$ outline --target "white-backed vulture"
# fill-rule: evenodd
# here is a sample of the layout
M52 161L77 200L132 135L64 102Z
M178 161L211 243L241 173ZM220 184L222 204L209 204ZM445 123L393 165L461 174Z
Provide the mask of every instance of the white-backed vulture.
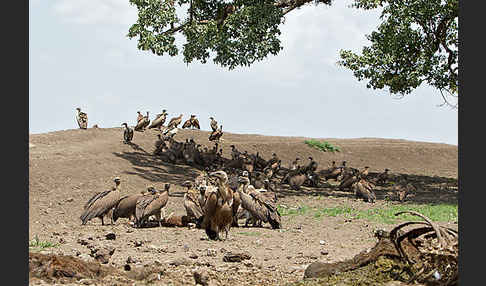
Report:
M149 112L147 112L147 116L143 116L139 119L138 117L137 119L138 121L135 127L134 128L135 131L143 132L147 126L148 126L150 122L149 117ZM139 112L139 116L141 115Z
M209 141L219 141L221 137L223 134L222 130L222 126L221 124L219 128L218 128L210 134L209 139Z
M155 128L161 129L166 120L167 114L165 108L160 115L159 113L154 120L153 120L148 128L150 129Z
M172 130L170 129L176 128L177 128L177 127L182 121L183 114L180 114L180 116L171 118L171 119L168 124L167 127L167 129Z
M142 129L145 130L149 125L150 124L149 111L147 111L146 113L146 117L145 115L143 121L144 123L142 125Z
M121 125L125 127L123 135L124 141L125 144L130 143L132 141L134 133L133 129L129 127L127 123L124 123Z
M281 218L275 205L273 201L267 199L261 195L262 190L258 190L251 188L252 186L248 184L248 179L244 177L240 177L240 185L238 189L238 194L239 192L241 202L241 206L250 213L253 217L262 222L269 222L273 229L277 229L281 227ZM244 185L248 185L246 194L244 191L243 191ZM246 226L248 222L247 219Z
M84 210L80 217L83 226L90 220L96 217L100 218L103 226L104 224L104 217L118 202L120 198L120 178L116 177L114 180L116 186L109 190L95 194L84 206Z
M136 212L135 212L137 227L141 227L150 216L153 215L155 216L158 222L159 226L161 226L161 211L163 207L167 204L170 186L170 184L165 184L164 191L156 190L150 185L149 190L153 194L143 196L138 199L136 205Z
M210 126L213 132L215 132L218 128L218 122L212 117L208 118L211 119Z
M88 121L88 117L86 113L80 111L82 110L79 107L75 109L77 110L76 120L80 129L87 129Z

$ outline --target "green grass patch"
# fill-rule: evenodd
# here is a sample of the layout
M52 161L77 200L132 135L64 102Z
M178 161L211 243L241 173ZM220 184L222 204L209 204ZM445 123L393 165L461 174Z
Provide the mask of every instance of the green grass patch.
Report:
M339 147L333 145L326 141L321 141L313 139L309 140L305 140L304 143L311 147L312 147L325 152L339 152L341 151Z
M358 210L348 206L340 206L328 208L311 208L307 206L302 206L298 208L285 208L279 205L277 208L282 216L310 215L316 219L320 219L324 217L331 217L342 216L346 218L363 219L370 221L388 224L394 224L401 221L406 221L421 220L420 218L409 214L404 214L399 216L395 216L395 213L406 211L416 211L428 217L433 221L448 222L453 222L458 220L458 206L449 204L427 204L423 205L413 204L403 204L401 205L393 205L385 207L377 207L366 210Z
M29 251L30 249L39 250L43 250L47 248L56 247L60 244L56 243L54 243L46 241L40 241L37 235L36 235L34 239L30 241L29 242Z

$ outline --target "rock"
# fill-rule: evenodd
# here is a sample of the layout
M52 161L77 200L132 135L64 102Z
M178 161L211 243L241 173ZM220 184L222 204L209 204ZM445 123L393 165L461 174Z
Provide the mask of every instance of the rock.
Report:
M319 241L320 245L324 245L325 243L325 241L323 240L321 240Z
M202 271L196 271L192 273L196 284L200 284L204 286L208 286L209 284L210 279L207 273L208 272Z
M228 252L224 255L223 260L225 262L241 262L242 260L246 260L251 258L251 256L250 254L245 252L239 253Z
M178 266L182 265L187 266L189 266L193 263L187 259L182 257L171 260L170 260L168 264L171 265Z
M216 249L207 249L207 256L214 257L215 257L217 252Z
M191 253L189 256L189 258L196 259L198 258L198 255L194 253Z
M88 245L88 242L85 240L81 238L80 237L77 241L77 243L78 243L84 246Z
M99 262L103 264L107 264L109 261L109 260L115 251L115 248L113 247L107 247L99 249L97 248L93 248L91 251L92 256Z
M130 256L128 257L127 258L126 263L128 264L132 263L136 263L137 261Z
M72 202L75 200L71 197L67 199L66 198L66 202Z
M61 244L65 244L66 242L66 240L65 239L61 237L60 239L59 237L59 243Z
M185 252L189 251L189 246L188 245L184 245L183 248Z
M322 255L327 255L330 253L327 251L322 250L320 253Z
M135 247L139 247L143 245L143 242L141 241L135 241L134 243Z
M107 235L105 236L107 240L115 240L116 238L116 237L115 233L107 233L109 234L105 234Z

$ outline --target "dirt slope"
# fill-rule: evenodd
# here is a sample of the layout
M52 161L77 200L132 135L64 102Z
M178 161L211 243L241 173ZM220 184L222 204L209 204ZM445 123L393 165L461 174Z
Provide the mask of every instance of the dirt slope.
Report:
M30 135L29 144L29 238L36 236L45 241L62 242L53 252L88 257L89 249L77 242L79 238L87 238L100 245L108 244L116 248L110 263L116 267L123 267L128 256L135 257L141 264L189 256L190 252L198 254L192 265L175 267L173 271L182 271L181 280L174 285L193 284L192 271L196 262L199 268L214 272L214 281L222 285L237 281L246 285L265 284L279 284L283 281L294 281L302 278L303 268L315 259L334 261L350 257L373 244L372 229L376 227L390 227L370 223L363 220L348 222L339 217L330 217L320 221L316 220L309 221L302 217L283 217L284 229L278 232L267 228L246 228L232 229L229 240L224 242L201 240L205 235L202 230L163 228L133 229L122 219L114 226L100 226L100 220L96 219L81 227L79 217L83 205L94 193L104 190L113 185L112 178L118 175L122 180L122 193L138 193L151 183L160 189L167 182L174 185L167 207L167 213L183 214L181 182L196 177L197 171L189 166L167 164L152 155L157 131L136 132L133 141L138 147L134 148L122 143L123 128L91 128L87 130L77 129ZM300 157L304 163L310 155L319 163L319 169L328 167L333 159L338 162L346 160L350 166L358 168L369 166L371 171L378 172L388 167L392 172L434 177L457 178L458 151L456 146L442 144L371 138L351 139L324 139L343 150L337 153L322 152L305 145L303 137L281 137L224 133L222 146L224 157L230 157L230 145L235 144L239 150L258 151L267 160L275 151L285 167L296 157ZM367 204L345 196L327 197L317 202L313 196L294 193L282 197L280 203L292 206L301 204L334 206L344 204L351 205L357 208L366 208ZM238 264L237 270L230 268L236 266L222 262L222 252L229 250L247 250L253 255L250 264ZM180 130L175 139L181 141L189 137L208 147L213 147L208 141L209 132L193 130ZM113 241L104 240L104 235L109 232L115 232L118 238ZM207 248L219 250L216 257L207 256ZM144 241L141 247L134 246L134 241ZM229 270L239 275L225 275ZM324 246L318 243L321 239L325 241ZM312 247L303 247L307 243Z

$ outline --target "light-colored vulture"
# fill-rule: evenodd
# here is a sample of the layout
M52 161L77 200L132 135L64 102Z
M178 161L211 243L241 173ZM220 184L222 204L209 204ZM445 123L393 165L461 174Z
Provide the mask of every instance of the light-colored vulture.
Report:
M218 128L218 122L212 117L208 118L211 119L210 126L213 132L215 132Z
M352 188L355 193L356 198L361 198L366 202L374 203L376 199L376 196L371 186L364 179L360 179L360 180L354 183L353 182Z
M167 204L170 186L170 184L165 184L164 191L156 190L151 186L147 189L153 194L143 196L138 199L136 205L136 210L135 212L137 227L141 227L151 215L155 216L158 222L159 226L161 226L161 212L163 207Z
M79 107L75 109L77 110L76 120L80 129L87 129L88 121L88 117L86 113L80 111L82 110Z
M269 168L275 169L277 166L279 159L277 155L275 154L277 153L273 153L272 156L272 157L267 163L265 167L271 167Z
M369 172L369 166L365 166L364 168L360 173L361 178L366 178Z
M192 220L196 221L196 222L201 220L203 216L203 210L201 205L200 204L200 192L194 188L193 184L190 182L185 182L184 184L187 188L186 194L184 196L184 206L188 217Z
M133 138L134 132L132 128L128 127L127 123L124 123L121 125L125 127L123 135L125 145L126 144L131 142Z
M158 128L161 129L166 120L167 114L165 108L160 115L159 113L154 120L153 120L148 128L150 129L154 128Z
M275 205L275 201L266 197L267 196L262 195L262 192L268 192L264 189L254 189L253 186L249 185L249 181L247 177L241 176L239 181L240 185L238 188L238 192L240 196L241 204L242 208L248 211L252 217L262 222L266 222L270 223L273 229L277 229L281 228L281 217ZM248 218L245 224L246 226L248 223ZM246 192L243 191L246 185Z
M177 128L177 127L182 121L183 114L180 114L180 116L172 118L171 119L168 124L167 127L168 129Z
M209 141L219 141L221 137L223 134L222 129L222 125L220 125L220 127L211 133L209 137Z
M299 162L300 160L301 159L297 157L291 164L289 168L291 171L296 170L299 168L300 168Z
M104 217L109 211L113 209L120 199L120 178L116 177L114 180L116 186L109 190L95 194L84 206L84 210L80 217L83 226L92 219L97 217L101 219L102 225L104 225Z
M147 112L147 116L142 116L142 117L139 121L137 117L137 121L138 120L137 124L134 128L135 131L143 132L145 128L149 125L150 122L149 117L149 112ZM139 115L141 115L140 113Z

